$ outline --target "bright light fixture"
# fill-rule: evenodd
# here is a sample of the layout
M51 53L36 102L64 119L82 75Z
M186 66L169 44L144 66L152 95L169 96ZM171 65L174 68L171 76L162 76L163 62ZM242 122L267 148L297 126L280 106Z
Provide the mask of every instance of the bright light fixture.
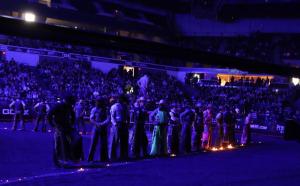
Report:
M25 14L24 12L24 20L27 22L35 22L36 20L36 15L30 12L26 12Z
M295 86L299 84L300 83L300 79L298 78L293 77L292 80L293 85L295 85Z

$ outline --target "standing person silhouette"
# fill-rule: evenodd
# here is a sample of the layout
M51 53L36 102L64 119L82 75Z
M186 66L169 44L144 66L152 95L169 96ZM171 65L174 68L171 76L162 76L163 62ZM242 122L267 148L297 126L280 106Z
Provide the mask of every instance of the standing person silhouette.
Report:
M92 140L90 148L88 158L88 162L93 161L95 152L96 152L96 147L100 139L100 161L104 161L103 162L108 160L108 152L107 145L108 147L107 138L107 133L108 125L110 122L110 115L109 111L105 98L101 97L97 97L99 98L96 98L96 102L95 107L92 108L90 115L90 121L92 125L93 123L92 136Z
M73 108L75 101L75 97L70 94L66 94L61 102L56 104L49 112L48 117L49 123L55 130L54 136L55 140L54 157L54 163L59 166L63 163L70 161L73 162L77 162L84 159L82 145L82 138L74 128L75 118L75 114Z
M14 114L12 130L15 131L17 129L17 125L18 121L20 122L20 126L21 126L20 130L23 131L25 130L24 118L25 104L23 100L21 100L21 96L20 96L10 104L9 107L13 109L14 110Z

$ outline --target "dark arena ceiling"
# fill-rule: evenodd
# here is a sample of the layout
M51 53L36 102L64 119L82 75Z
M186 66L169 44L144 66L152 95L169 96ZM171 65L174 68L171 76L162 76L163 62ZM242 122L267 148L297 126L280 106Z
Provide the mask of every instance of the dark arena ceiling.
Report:
M158 43L134 39L103 34L77 30L36 23L34 24L29 24L21 20L12 19L1 17L0 20L0 32L6 34L45 40L71 43L96 47L110 49L114 49L122 51L139 53L143 54L152 55L159 57L168 58L179 59L187 61L192 61L213 66L228 68L235 68L255 73L264 73L275 74L285 76L300 76L300 68L291 67L284 65L267 63L253 60L243 59L205 52Z
M123 0L68 0L72 5L73 8L66 7L63 0L52 0L50 5L47 5L47 0L43 1L39 0L0 0L0 13L10 17L0 17L0 33L11 35L22 36L37 39L62 42L96 47L152 55L157 57L177 59L207 65L211 67L234 68L249 71L256 73L267 73L288 76L300 76L300 69L281 64L268 63L261 61L238 58L196 50L179 47L167 42L157 42L142 40L130 37L126 37L95 31L100 28L104 30L109 27L113 31L118 30L125 30L131 32L139 32L146 35L158 36L162 38L172 38L176 36L176 28L170 22L175 13L193 13L191 8L199 6L204 10L210 11L213 5L218 4L215 17L221 20L232 21L244 17L250 17L254 15L258 15L265 16L264 12L269 11L268 16L275 17L281 15L286 18L296 18L300 17L300 2L293 0L228 0ZM86 24L100 24L94 29L74 29L74 27L59 26L58 24L45 24L45 20L49 17L53 19L69 20L72 23L80 22ZM37 23L29 24L18 18L25 10L33 11L40 16L42 20ZM102 10L100 15L96 4L101 4ZM122 16L117 16L118 12L122 12ZM175 65L169 64L166 59L165 65ZM17 14L16 18L13 14Z

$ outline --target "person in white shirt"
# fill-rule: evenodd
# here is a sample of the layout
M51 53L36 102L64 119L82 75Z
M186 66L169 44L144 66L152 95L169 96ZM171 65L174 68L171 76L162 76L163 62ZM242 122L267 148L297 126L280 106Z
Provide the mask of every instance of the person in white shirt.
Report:
M129 116L127 107L125 103L125 96L122 95L117 98L115 103L111 106L110 113L111 120L110 133L108 143L108 155L110 160L116 159L118 155L120 160L126 160L128 157L128 141L129 133L128 129L129 121Z
M212 144L211 145L212 135L212 106L210 103L207 107L207 109L203 112L204 122L204 130L202 136L202 148L207 149L209 149L210 148Z

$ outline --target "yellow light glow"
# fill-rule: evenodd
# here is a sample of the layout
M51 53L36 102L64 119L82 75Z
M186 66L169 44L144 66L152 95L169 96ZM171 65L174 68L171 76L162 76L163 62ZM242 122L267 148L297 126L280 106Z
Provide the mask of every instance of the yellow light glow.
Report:
M226 147L229 149L233 149L234 147L230 144Z
M214 147L210 150L214 151L218 151L219 150L215 147Z
M27 22L35 22L36 20L36 15L30 12L26 12L25 14L24 12L24 20Z
M176 157L176 154L170 154L170 157Z
M125 72L130 72L128 71L132 70L133 74L132 73L133 77L135 72L134 67L128 66L124 66L123 69L127 71Z
M274 79L274 76L264 75L249 74L245 75L241 74L217 74L217 78L220 79L221 79L221 86L225 86L225 85L228 81L229 83L232 77L233 77L235 81L237 81L243 78L247 78L252 79L252 77L255 81L259 78L265 80L269 79L270 80ZM270 84L270 81L269 82Z

